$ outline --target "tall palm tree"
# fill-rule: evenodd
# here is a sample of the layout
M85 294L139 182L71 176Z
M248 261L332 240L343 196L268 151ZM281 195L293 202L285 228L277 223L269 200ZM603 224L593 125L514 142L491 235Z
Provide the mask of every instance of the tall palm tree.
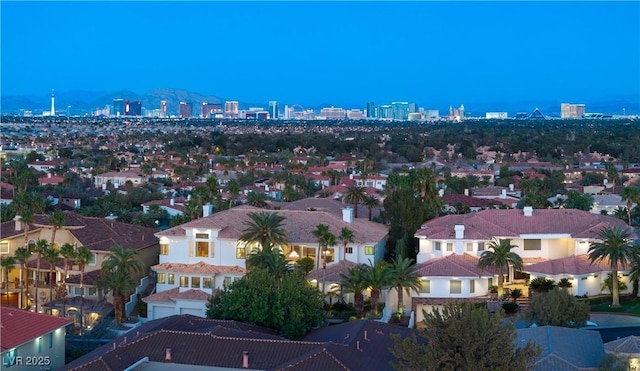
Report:
M324 236L323 252L322 250L323 256L323 288L322 290L323 296L326 292L326 274L327 256L328 247L336 245L337 239L336 237L333 233L329 232Z
M364 315L364 298L363 291L369 286L365 281L364 265L358 265L348 270L348 274L340 274L341 282L342 292L353 293L354 295L354 306L357 318L362 318Z
M372 210L378 207L379 207L380 204L378 200L375 196L371 196L367 195L362 203L367 207L368 211L368 220L371 221L372 219Z
M631 238L631 233L630 229L623 229L619 227L608 227L602 229L598 234L598 238L603 242L592 242L588 251L588 256L592 263L604 261L608 262L611 270L612 284L612 303L611 307L620 307L619 294L618 267L626 267L632 259L634 253L634 249Z
M634 244L634 252L631 257L630 266L631 268L629 274L629 278L632 283L632 289L631 298L634 299L638 296L639 289L640 273L640 244Z
M640 204L640 186L635 185L631 185L624 188L621 194L621 199L626 201L626 206L628 221L630 227L632 222L631 214L631 210L634 203Z
M28 248L23 246L24 247L17 248L14 254L15 259L17 260L20 265L20 289L19 306L22 310L24 306L22 303L24 296L25 287L24 284L25 283L24 276L25 268L27 261L31 255L31 253ZM28 293L28 279L26 282L26 290Z
M380 295L380 291L386 286L390 285L391 281L390 268L389 263L383 260L378 260L373 264L365 265L364 272L364 279L367 286L371 291L371 314L374 319L378 317L378 303Z
M58 260L58 251L51 246L46 248L43 252L43 258L49 265L49 280L48 284L50 289L49 296L50 304L53 300L53 286L56 281L54 277L54 273L55 265Z
M239 185L235 180L232 180L227 183L227 190L230 194L229 205L229 209L230 209L234 206L235 200L240 193L241 189Z
M315 230L312 231L312 235L317 238L318 242L318 250L316 254L316 271L315 276L316 282L316 287L319 288L319 276L318 278L321 252L325 243L327 236L330 232L329 229L329 225L323 224L318 224Z
M354 206L354 218L358 218L358 204L363 203L367 195L364 188L356 186L350 186L343 197L344 202L348 203L352 203Z
M481 268L493 268L498 276L498 297L503 299L504 293L503 283L504 281L504 272L511 265L516 269L521 270L523 265L522 258L517 253L510 251L517 246L511 244L511 239L500 239L500 240L489 243L488 250L483 252L478 262L478 266Z
M144 264L138 258L138 254L137 250L125 248L121 246L115 246L109 249L109 253L107 257L103 262L101 266L101 278L102 286L111 290L114 298L114 306L116 310L116 322L120 323L124 314L124 299L136 286L137 282L136 277L144 271Z
M390 284L396 287L398 298L398 305L397 312L399 316L402 316L404 311L403 304L403 291L407 290L407 295L410 295L410 290L412 289L417 292L420 288L421 284L419 276L416 272L416 267L413 263L413 259L400 257L396 257L392 262L390 269Z
M269 208L269 204L267 204L265 194L251 191L247 196L247 204L255 207L267 209Z
M284 227L283 222L285 218L275 213L249 213L248 216L251 219L244 222L245 228L239 239L246 245L254 243L259 243L263 251L272 251L276 246L288 244L287 233Z
M51 242L50 243L52 247L54 243L57 231L59 229L63 227L65 223L65 216L61 209L56 209L53 214L49 217L49 222L52 225L53 229L51 238Z
M37 254L36 269L36 279L34 280L35 296L35 309L37 313L39 309L38 306L38 299L39 295L38 291L40 275L41 263L43 253L49 248L49 243L45 239L41 239L36 242L35 249Z
M340 235L338 238L340 239L343 245L343 249L342 260L346 260L347 247L348 243L353 243L354 241L354 233L349 228L345 227L344 226L341 230Z
M0 258L0 265L4 270L5 277L4 275L5 290L7 294L6 296L7 298L7 307L9 304L9 275L10 271L14 268L15 264L15 258L11 256L7 256L7 257Z
M74 259L76 255L76 251L73 245L66 243L61 246L60 253L64 260L64 267L63 288L62 292L63 302L63 316L66 317L66 293L65 295L66 287L66 281L68 274L68 270L70 262Z
M84 280L84 276L86 265L90 263L93 257L92 253L87 247L82 246L77 248L75 258L76 263L79 265L80 273L81 271L80 278L81 297L80 331L82 336L84 329L84 316L83 312L84 302L84 286L83 288Z

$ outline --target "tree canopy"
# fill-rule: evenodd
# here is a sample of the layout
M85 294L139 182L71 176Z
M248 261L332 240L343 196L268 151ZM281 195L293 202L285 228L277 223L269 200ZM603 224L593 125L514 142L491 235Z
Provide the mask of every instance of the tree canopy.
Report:
M586 325L586 321L590 318L590 309L587 303L580 301L566 290L559 288L555 288L545 293L539 293L533 296L529 305L529 308L525 315L526 320L539 326L583 327Z

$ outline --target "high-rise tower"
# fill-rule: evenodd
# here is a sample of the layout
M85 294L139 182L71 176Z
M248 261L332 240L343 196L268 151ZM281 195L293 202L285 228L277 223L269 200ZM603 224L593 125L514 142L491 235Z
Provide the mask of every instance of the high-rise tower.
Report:
M55 100L54 91L52 88L51 105L51 109L50 114L51 116L55 116L55 106L54 102Z

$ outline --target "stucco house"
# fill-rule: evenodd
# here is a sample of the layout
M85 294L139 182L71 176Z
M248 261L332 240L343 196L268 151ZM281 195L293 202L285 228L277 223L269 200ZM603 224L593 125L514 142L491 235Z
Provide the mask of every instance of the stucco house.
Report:
M272 212L284 217L283 227L288 235L288 245L278 247L288 260L294 263L301 258L308 257L315 261L318 247L317 239L312 233L319 223L326 224L334 235L339 236L341 228L346 227L353 231L354 242L348 244L345 252L341 243L336 246L329 247L323 255L328 267L344 260L356 263L366 263L383 258L388 231L386 226L363 219L354 219L351 208L344 208L339 216L335 211L325 210L267 210L244 205L207 216L155 234L160 240L160 263L151 269L157 273L156 293L143 299L148 305L148 319L155 319L177 314L191 314L202 317L205 313L205 304L211 294L246 274L246 257L255 246L248 246L239 241L251 213Z

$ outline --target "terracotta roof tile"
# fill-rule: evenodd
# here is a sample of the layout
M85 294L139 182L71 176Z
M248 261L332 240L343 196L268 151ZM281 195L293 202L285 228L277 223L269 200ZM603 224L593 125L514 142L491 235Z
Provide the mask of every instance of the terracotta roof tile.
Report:
M586 254L582 254L563 258L550 260L525 266L523 271L531 273L537 273L551 275L567 274L574 275L582 275L603 272L611 270L610 265L606 262L591 263L591 262ZM623 266L618 268L623 271Z
M340 274L347 274L348 270L359 264L350 261L344 260L334 264L328 264L325 270L321 266L319 270L314 269L307 275L307 279L311 280L314 279L320 280L322 279L328 282L341 282Z
M416 266L416 272L419 276L426 277L490 277L494 274L491 270L482 269L477 266L479 258L473 256L465 253L464 255L454 254L442 257L431 259L423 263Z
M0 326L2 334L0 341L0 349L4 351L18 346L61 327L62 327L74 322L68 318L58 317L26 311L18 309L3 307L0 311Z
M211 295L211 293L207 293L201 290L197 289L191 289L181 292L180 293L180 288L175 288L169 290L157 293L144 298L142 300L147 303L152 302L173 303L177 300L196 300L207 301Z

